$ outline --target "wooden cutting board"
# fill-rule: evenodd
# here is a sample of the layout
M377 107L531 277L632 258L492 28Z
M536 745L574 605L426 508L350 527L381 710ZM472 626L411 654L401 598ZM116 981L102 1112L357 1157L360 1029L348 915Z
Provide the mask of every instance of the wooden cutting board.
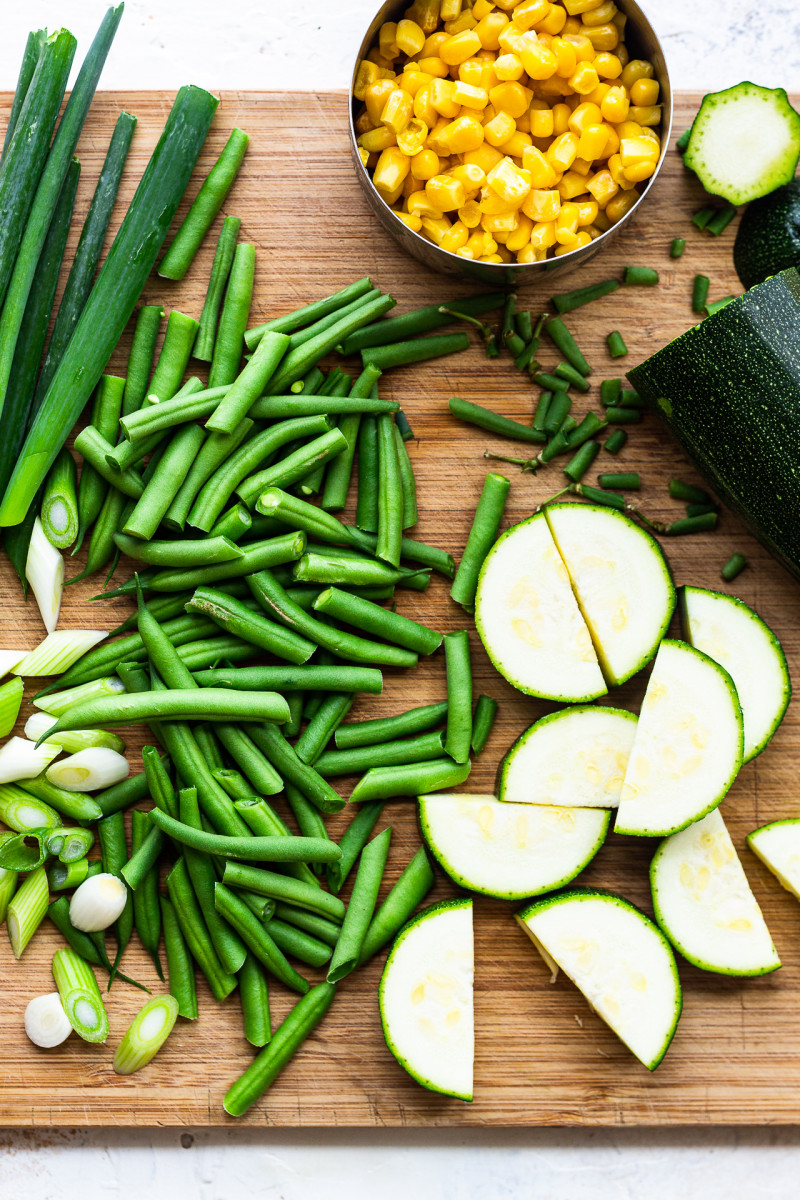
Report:
M242 1121L254 1125L507 1125L795 1122L800 1118L800 907L744 846L745 833L770 820L799 813L800 707L794 703L769 749L741 771L722 808L784 964L781 970L760 980L725 979L680 963L685 1002L677 1034L663 1064L652 1076L633 1058L563 975L554 982L505 903L476 898L476 1082L471 1106L425 1092L404 1073L382 1042L376 992L384 955L341 985L333 1010L265 1097ZM205 174L235 124L251 133L251 148L226 210L243 218L242 236L258 247L253 324L329 293L366 273L398 299L398 311L470 291L405 257L370 218L350 164L344 94L225 93L198 171ZM46 922L18 963L0 936L0 1125L225 1125L221 1096L252 1059L235 995L217 1006L199 979L200 1020L179 1024L157 1059L137 1076L119 1079L111 1069L113 1049L144 996L122 983L107 997L112 1033L106 1047L91 1047L74 1037L50 1052L34 1048L23 1034L22 1015L29 997L52 990L50 960L61 939ZM537 313L554 291L616 275L627 262L651 265L662 274L659 289L625 289L567 318L594 368L592 393L575 401L577 415L599 405L599 380L641 360L693 323L689 297L695 272L710 275L712 299L740 290L730 262L735 225L718 240L699 233L688 222L705 194L672 152L650 198L614 245L568 281L545 281L520 299ZM414 535L460 554L486 469L484 448L517 455L525 450L452 420L446 401L454 393L529 422L535 394L507 357L491 364L477 345L462 355L386 374L381 393L402 402L417 436L409 447L418 482L421 517ZM726 511L716 532L664 541L676 582L732 590L764 617L783 642L793 674L800 677L799 588ZM98 95L79 148L83 169L76 215L83 220L116 114L123 107L140 118L113 224L125 209L169 110L170 95L136 92ZM656 518L674 519L682 509L666 495L670 475L697 481L694 472L655 418L648 415L617 459L602 454L596 469L641 471L641 505ZM498 698L501 712L487 749L472 771L470 791L491 791L499 761L519 733L553 707L521 697L496 675L471 627L476 689ZM611 836L580 882L614 889L651 911L647 870L653 842ZM386 674L384 697L358 700L353 717L384 715L445 697L443 662L439 654L411 674ZM30 648L44 636L35 605L25 603L5 558L0 563L0 646ZM210 237L180 285L153 278L143 298L199 316L216 238ZM61 626L111 628L130 611L123 601L88 602L100 585L90 582L66 591ZM449 600L447 582L435 576L427 594L400 592L400 610L446 631L464 626L464 614ZM560 460L536 477L508 468L512 482L505 524L520 520L563 483ZM420 843L412 802L388 804L378 828L394 825L387 881L392 884ZM156 988L157 977L135 938L124 959L127 972ZM720 582L720 568L733 550L744 551L751 564L731 588ZM604 336L619 328L631 352L623 364L609 360ZM637 708L645 686L639 677L613 694L613 702ZM676 132L690 123L697 97L678 98ZM294 1000L277 984L272 990L274 1025ZM141 769L139 729L127 737L134 771ZM684 258L670 260L669 245L678 234L688 239ZM431 901L455 891L440 875ZM347 811L330 822L335 837L348 821ZM126 345L110 369L124 372ZM0 128L11 102L0 97ZM542 359L554 366L555 354L545 346Z

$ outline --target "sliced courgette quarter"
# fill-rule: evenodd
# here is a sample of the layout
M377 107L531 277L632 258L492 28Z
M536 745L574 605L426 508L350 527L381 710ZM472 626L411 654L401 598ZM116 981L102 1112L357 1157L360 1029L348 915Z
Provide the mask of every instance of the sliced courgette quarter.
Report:
M481 569L476 598L475 623L487 653L500 673L512 684L526 694L557 701L576 702L592 700L608 692L587 627L581 615L566 572L543 512L513 527L504 533L491 549Z
M743 735L742 715L735 686L726 670L702 652L682 641L664 640L660 646L647 687L622 788L615 826L618 833L648 836L662 836L678 832L716 807L731 786L742 763Z
M690 827L665 839L657 849L650 868L651 889L656 919L672 943L690 963L705 970L727 975L754 976L771 972L781 965L759 906L753 894L721 814L716 809Z
M637 719L634 713L610 707L587 705L559 710L539 720L522 735L507 754L500 767L499 800L505 802L587 808L612 808L618 805L629 757L636 733Z
M432 794L419 796L419 815L423 835L433 855L454 882L473 891L506 900L517 900L554 890L573 880L595 855L604 842L610 823L610 813L603 810L528 805L516 806L504 805L491 795Z
M684 585L679 592L679 607L683 634L686 641L712 658L727 670L735 684L742 710L744 727L744 763L748 762L767 746L783 718L791 696L791 684L786 659L781 645L772 631L757 614L740 600L730 595Z
M653 1071L663 1058L675 1032L681 1010L682 997L675 957L665 936L649 918L627 900L614 893L575 888L527 905L515 917L540 951L548 966L555 963L583 993L590 1005L647 1068Z
M800 819L795 818L775 821L757 829L748 835L746 839L748 845L787 890L800 900Z
M675 590L667 563L656 540L624 514L609 508L583 503L549 504L544 511L554 540L567 569L580 610L589 629L603 674L609 685L620 684L638 672L654 655L666 632L675 607Z
M800 265L800 178L794 178L784 186L748 205L738 226L734 247L734 267L744 287L749 288L790 267Z
M379 1003L385 1042L396 1059L416 1081L430 1090L471 1102L473 1091L474 1030L473 1003L474 960L471 899L463 898L436 903L420 912L399 932L387 959L379 988Z

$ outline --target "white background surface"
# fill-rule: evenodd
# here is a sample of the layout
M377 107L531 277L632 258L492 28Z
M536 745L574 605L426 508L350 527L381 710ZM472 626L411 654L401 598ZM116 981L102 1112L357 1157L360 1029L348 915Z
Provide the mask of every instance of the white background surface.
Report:
M0 1195L5 1200L111 1200L131 1196L148 1200L239 1200L243 1197L300 1200L319 1195L328 1200L409 1200L495 1200L671 1200L675 1197L709 1200L794 1200L800 1190L800 1139L795 1129L645 1130L610 1129L451 1133L440 1131L278 1132L70 1131L0 1134ZM322 90L347 88L355 50L375 6L356 0L130 0L101 84L106 88L173 88L189 82L213 88ZM641 0L663 41L674 87L706 91L743 80L800 90L800 10L795 0ZM105 9L102 0L4 0L0 41L0 89L14 88L24 38L31 27L65 25L77 35L81 55Z

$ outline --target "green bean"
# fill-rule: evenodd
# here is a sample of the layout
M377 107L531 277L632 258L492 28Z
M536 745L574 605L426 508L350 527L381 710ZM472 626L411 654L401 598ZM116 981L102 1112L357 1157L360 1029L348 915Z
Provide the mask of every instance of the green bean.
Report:
M735 295L730 295L711 303L706 303L704 312L706 316L712 316L718 311L737 298Z
M345 750L396 740L400 738L426 732L443 721L447 713L447 702L443 702L410 709L393 717L385 717L342 725L336 730L335 741L338 749Z
M628 439L627 432L623 429L615 429L604 443L604 449L613 454L617 454L624 446Z
M400 407L396 402L370 397L357 397L330 395L276 395L262 396L252 407L249 414L255 420L279 420L325 414L336 416L355 412L376 415L386 413L397 413Z
M193 350L193 357L210 363L212 360L218 320L226 285L230 274L235 248L241 225L241 218L226 216L223 222L216 248L208 287Z
M588 441L599 432L606 428L607 422L593 412L589 412L568 436L567 441L569 449L576 449Z
M244 505L236 504L225 512L214 525L208 535L209 539L220 537L226 538L233 543L237 543L249 537L253 531L253 519Z
M738 552L734 552L721 569L721 578L727 582L734 580L748 564L745 556Z
M292 601L286 592L269 572L260 571L246 578L254 597L267 614L297 633L310 639L320 646L347 660L402 667L416 665L417 655L402 648L372 642L324 623L306 613Z
M715 213L714 209L710 207L704 207L693 214L691 218L691 222L697 229L701 231L705 229Z
M372 364L383 370L428 360L467 350L470 344L468 335L464 333L455 333L423 338L415 338L363 349L361 355L364 365Z
M622 357L628 355L628 349L620 332L615 330L607 335L607 342L609 354L612 358Z
M622 380L618 378L613 378L602 381L600 391L602 406L607 407L619 406L622 387Z
M299 331L292 334L290 349L296 350L309 341L322 335L335 324L345 320L358 311L365 305L371 302L382 298L380 288L375 287L336 311L321 318ZM290 386L292 391L306 390L310 392L314 390L314 386L302 387L307 376L320 368L312 367L310 372Z
M205 389L198 378L192 377L173 397L156 403L152 396L148 405L121 418L120 423L125 440L116 447L109 459L109 465L116 471L140 460L162 440L162 436L171 430L208 416L212 413L229 389L228 385Z
M127 367L125 389L122 405L122 414L129 414L139 409L145 400L159 329L164 316L164 309L159 305L144 305L139 309Z
M253 612L241 601L209 588L199 587L186 607L208 616L223 629L294 664L305 663L314 652L316 643L279 624L266 619L261 613Z
M228 861L225 866L223 882L232 888L242 888L289 904L340 924L345 914L345 906L339 898L324 891L317 885L308 884L286 875L260 868L249 867L241 863Z
M238 974L239 991L245 1037L250 1044L260 1048L268 1044L271 1038L271 1027L268 985L266 977L259 961L248 951L245 960Z
M506 477L495 473L487 473L460 564L450 591L450 597L469 611L473 610L479 572L488 553L496 539L502 519L510 482Z
M502 416L489 409L454 396L449 399L449 408L452 414L461 420L496 434L517 440L532 443L541 443L546 440L544 434L539 430Z
M237 376L242 355L245 331L252 301L255 265L255 248L252 244L241 243L236 246L225 298L215 341L212 363L209 375L209 387L232 384Z
M262 796L255 794L250 786L238 772L222 770L215 772L215 776L233 798L237 812L241 815L254 835L261 837L291 836L291 831L287 825ZM317 881L313 871L304 861L288 862L284 868L286 873L315 886ZM312 837L324 840L329 840L322 822L322 828L313 834L301 830L305 837Z
M595 503L624 512L626 508L626 501L624 496L618 493L600 489L581 483L571 483L563 490L571 494L580 496Z
M599 442L591 440L584 442L563 469L565 475L573 482L579 482L590 467L600 450Z
M363 805L357 812L344 834L339 844L343 857L337 862L329 864L326 869L329 888L332 893L339 894L359 854L366 843L384 808L384 803L379 801Z
M172 903L168 898L161 896L160 903L168 972L169 990L178 1002L178 1012L181 1017L192 1020L197 1019L198 1015L194 970L191 957Z
M616 406L610 406L606 411L606 419L609 424L629 424L641 422L641 412L637 409L628 407Z
M709 504L712 499L708 492L701 488L673 477L669 482L669 495L673 499L695 504Z
M96 794L97 801L102 811L102 816L110 816L127 808L150 795L149 785L145 775L140 773L132 776L118 784ZM151 747L156 758L158 754L155 748Z
M348 527L341 523L338 519L322 509L277 487L272 487L263 492L257 502L257 511L295 529L299 529L323 541L338 544L349 545L351 540Z
M373 533L378 533L378 431L376 418L372 416L366 416L362 420L359 432L358 447L358 493L355 522L358 528Z
M710 278L704 275L698 274L694 276L691 305L693 313L704 314L710 286Z
M342 855L337 845L329 840L295 837L291 835L231 837L209 833L174 820L156 808L148 814L151 821L174 840L191 849L222 858L231 858L261 862L326 862L335 861Z
M159 402L173 397L180 388L190 357L198 326L197 321L174 309L169 316L164 340L155 370L147 391L148 399L155 396Z
M322 317L343 307L372 289L372 283L368 277L364 277L331 296L302 307L283 317L276 318L246 332L245 341L247 348L252 351L265 332L272 330L289 333L313 323Z
M283 790L283 780L245 731L234 725L224 724L219 727L219 735L223 745L231 757L244 773L257 794L261 796L277 794ZM218 773L214 771L214 776L225 789L228 794L232 794L226 780L228 776L227 772Z
M290 350L276 375L271 382L269 390L271 394L281 395L294 382L305 374L310 367L318 362L349 334L372 322L394 306L395 302L391 296L383 295L365 302L327 328L310 338L301 345Z
M122 470L113 470L107 460L114 447L93 426L86 426L75 439L75 448L103 480L117 490L134 499L138 499L144 491L144 485L138 472L132 467Z
M472 750L476 756L480 755L485 747L492 730L498 707L497 701L482 693L478 698L473 715L471 742Z
M645 400L635 391L631 389L625 389L621 389L618 404L623 407L627 407L641 409L646 406Z
M623 277L623 281L625 285L644 286L655 286L659 281L659 274L654 268L628 265L624 268Z
M104 499L100 512L92 530L86 565L82 572L65 582L71 584L90 576L103 568L112 556L115 548L113 538L119 524L126 502L125 495L114 487L109 487Z
M216 1000L221 1001L235 989L237 983L235 975L225 971L215 949L201 910L191 884L187 866L183 858L179 858L166 878L168 892L180 930L192 956L205 976Z
M455 574L455 564L452 556L442 549L403 536L401 543L401 557L424 567L433 569L447 578L453 579ZM352 526L345 526L353 544L373 555L377 545L377 538L375 534L363 531Z
M589 391L591 385L582 373L574 368L571 364L565 361L558 364L554 370L554 376L567 382L568 386L577 388L580 392L585 393Z
M620 287L620 283L614 279L609 279L574 291L551 297L551 302L560 315L574 310L579 307L608 295Z
M261 666L241 668L219 668L215 670L197 672L194 679L202 686L266 689L281 692L305 691L326 692L333 690L356 692L377 695L382 691L382 674L377 669L339 665L332 667L311 664L300 666Z
M150 829L147 814L135 809L131 815L132 820L131 833L132 857L122 870L123 877L133 890L132 902L135 927L141 941L151 958L159 976L163 981L163 973L159 956L159 946L162 922L158 891L158 873L156 865L162 840L159 835L155 840L157 847L155 855L148 854L148 847L152 850L153 842L152 834L159 831ZM126 874L126 870L136 861L137 869ZM145 858L150 864L143 870ZM139 882L131 882L132 875Z
M402 531L412 527L417 524L418 516L416 488L416 482L413 469L405 443L396 424L393 424L393 431L396 447L397 462L400 479L402 498L402 514L401 519Z
M252 644L232 636L220 636L189 643L178 652L182 662L192 671L215 667L222 661L232 665L255 656L258 651Z
M680 237L676 237L672 241L670 248L670 257L673 259L681 258L685 250L686 240Z
M291 385L290 391L294 394L304 393L318 394L325 380L325 374L319 366L315 366L302 378ZM290 339L290 344L294 344L294 337Z
M403 796L414 797L424 793L457 787L468 778L471 767L469 760L464 764L457 763L448 757L413 764L371 768L356 785L350 797L350 803L362 803L366 801L391 799Z
M76 702L98 695L112 695L111 687L104 685L104 678L123 661L142 661L147 657L141 635L136 632L114 642L106 641L86 653L61 677L60 684L73 691L79 686L96 685L90 689L90 695L63 695L63 700L52 697L44 707L53 715L58 715ZM213 628L207 621L185 614L164 622L163 631L175 647L196 639Z
M343 923L340 937L334 950L327 977L329 982L336 983L357 968L367 932L372 920L385 867L392 831L390 826L364 847L361 853L358 871Z
M435 879L425 848L420 848L409 863L373 918L368 930L361 949L359 965L363 965L387 944L403 926L434 885Z
M547 419L545 423L545 432L550 437L554 436L560 429L571 408L571 400L565 391L560 391L555 393L549 408Z
M265 926L236 894L222 883L216 883L214 891L215 908L235 930L250 951L267 970L287 986L302 994L308 991L309 984L291 965L268 932Z
M284 723L283 730L286 737L291 739L297 736L300 732L303 716L304 697L302 692L295 692L286 697L289 708L289 720Z
M127 886L121 872L129 857L126 840L124 818L121 810L103 818L97 823L97 833L100 846L104 872L115 875ZM133 909L132 896L129 889L125 906L114 925L117 942L117 951L111 976L111 980L128 944L133 928Z
M468 634L465 629L444 635L446 661L448 706L446 735L444 745L446 752L458 763L468 763L472 731L472 676Z
M240 1078L233 1083L226 1094L223 1103L226 1112L232 1116L241 1116L263 1095L283 1068L324 1017L333 1001L336 989L334 985L323 983L315 986L299 1001L275 1032L271 1041L261 1052Z
M160 459L157 467L138 500L134 509L123 528L125 534L145 540L152 539L163 518L173 501L181 484L204 440L203 432L198 426L189 424L181 428L172 439Z
M307 444L300 447L283 458L246 479L236 487L236 494L250 508L254 507L260 494L271 486L286 487L301 480L320 465L336 458L347 447L347 439L339 428L333 428Z
M223 756L215 735L215 729L209 724L200 724L193 727L193 735L203 755L212 771L223 767Z
M283 902L270 901L274 906L274 916L285 924L289 924L310 934L316 939L332 947L336 945L340 932L340 925L314 913Z
M182 532L192 507L203 486L226 460L234 453L253 429L254 422L245 417L231 434L210 433L206 438L197 456L191 466L176 496L165 515L163 523L169 529Z
M710 233L715 236L720 236L724 231L736 215L737 209L731 205L727 205L718 211L708 222L705 228Z
M290 924L273 917L265 923L265 928L280 950L311 966L318 967L322 966L330 960L332 951L330 946Z
M549 319L544 325L544 329L559 351L571 366L583 376L591 375L591 368L578 346L572 334L560 317Z
M418 590L426 590L430 577L428 572L392 567L387 563L329 553L304 553L293 568L294 579L300 582L340 585L347 589L380 586L384 584L398 584ZM409 661L393 665L413 665ZM376 659L372 661L387 661Z
M465 297L449 302L445 312L439 304L428 305L398 316L374 323L361 329L344 340L336 349L343 355L351 355L371 346L382 346L409 338L420 333L425 333L452 323L459 315L477 316L498 308L503 302L503 293L496 292L478 296Z
M314 610L328 615L364 631L422 655L431 655L442 643L442 634L395 612L382 608L378 605L336 588L329 588L320 593L314 603Z
M598 475L598 481L599 487L608 488L615 490L640 490L640 476L636 473L605 473Z
M315 765L318 772L326 778L363 772L376 765L384 766L405 765L430 760L443 754L443 735L439 732L426 732L413 737L346 749L327 751L320 756Z
M353 699L352 695L347 693L331 693L322 700L321 705L311 719L306 729L295 745L295 752L302 762L312 765L316 764L336 730L352 707Z
M227 564L185 570L167 569L156 572L148 581L147 586L156 591L179 591L196 588L223 580L245 577L265 569L296 560L303 554L305 546L305 536L301 533L286 535L258 542L246 543L242 557Z
M115 545L127 556L152 565L173 568L183 568L217 564L232 561L242 557L243 551L225 536L210 536L204 539L173 541L142 540L125 533L114 534Z
M339 811L344 805L344 801L332 787L318 773L314 768L300 759L295 750L278 730L274 724L253 724L250 732L252 739L286 782L293 784L302 794L322 812L330 813Z
M342 417L339 428L346 440L346 446L332 462L326 474L324 488L321 501L321 508L327 511L338 510L345 507L361 419L361 413L350 413ZM380 370L368 364L351 387L349 398L353 399L372 396L374 387L380 375Z
M148 721L178 720L203 721L285 721L288 716L288 707L283 697L271 692L244 692L225 689L200 688L193 685L193 689L172 687L167 691L160 693L107 697L76 706L58 720L48 736L66 730L112 726ZM88 720L96 714L100 721Z
M117 436L126 379L117 376L103 375L97 385L91 412L90 423L110 444ZM88 461L82 467L78 491L78 534L73 554L80 547L87 531L97 519L100 513L108 486L106 481Z
M132 828L132 839L131 856L121 869L121 875L132 891L135 891L158 861L163 845L163 837L159 828L153 828L149 822L143 825L140 819L148 816L140 810L133 810L132 820L139 829Z
M249 140L248 135L238 128L234 128L222 152L206 178L158 268L159 276L173 280L183 279L205 236L223 204L241 166Z
M666 529L666 533L670 535L681 535L707 531L716 528L718 517L716 510L699 515L682 519L671 523Z
M212 431L230 434L247 415L251 407L263 392L289 347L289 337L279 333L268 333L259 343L255 352L217 407L206 421L206 428Z

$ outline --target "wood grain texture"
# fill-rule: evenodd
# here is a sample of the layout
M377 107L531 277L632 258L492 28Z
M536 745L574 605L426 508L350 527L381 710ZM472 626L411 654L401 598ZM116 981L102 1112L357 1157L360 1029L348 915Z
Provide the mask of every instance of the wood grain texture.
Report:
M476 1099L471 1106L426 1093L405 1074L382 1044L376 988L384 955L344 983L327 1019L244 1122L255 1125L492 1125L794 1122L800 1119L800 1058L796 1016L800 999L800 908L744 846L744 834L764 822L799 812L800 722L795 702L767 752L742 770L722 808L784 964L776 974L752 980L725 979L679 964L686 1005L665 1063L651 1076L616 1039L563 976L554 983L505 903L476 899ZM386 241L367 212L349 161L343 95L226 93L200 167L208 169L234 124L250 132L251 146L226 210L243 218L242 236L258 247L254 319L267 319L332 291L366 272L398 298L398 311L470 290L425 270ZM251 1060L235 995L218 1007L199 981L201 1016L197 1023L181 1023L149 1068L127 1079L114 1076L110 1062L124 1028L144 999L139 991L117 984L108 999L112 1033L107 1047L90 1047L74 1037L55 1051L39 1051L25 1039L21 1015L29 997L51 990L50 959L60 937L46 924L17 963L0 937L0 1123L8 1125L224 1125L223 1092ZM735 225L719 240L697 233L688 220L704 199L700 187L672 152L648 202L612 248L581 271L580 284L606 278L630 261L659 268L660 289L625 289L566 318L595 369L591 394L575 401L578 416L598 404L599 379L620 373L604 347L608 331L621 330L635 364L693 323L689 297L695 271L710 275L712 299L740 290L730 262ZM481 451L526 452L451 419L446 400L455 393L528 422L535 395L507 358L489 364L478 346L463 355L386 374L381 393L402 402L417 436L409 448L418 480L421 517L414 535L460 554L487 465ZM793 674L800 661L797 586L726 511L716 532L664 543L677 581L733 591L757 609L782 639ZM130 198L169 109L169 95L106 92L97 97L79 149L83 170L76 212L83 219L116 113L123 106L140 118L114 221ZM601 454L596 469L642 472L641 504L656 518L671 519L683 512L666 494L668 476L697 477L655 418L649 415L617 458ZM497 763L516 736L552 707L523 698L497 677L471 628L476 686L500 701L499 721L468 785L475 792L492 790ZM580 882L614 888L651 912L647 870L653 842L611 836ZM440 655L410 674L387 674L384 697L358 700L353 717L383 715L446 695ZM0 567L0 639L3 646L34 646L43 632L4 558ZM215 242L211 237L181 285L152 278L143 298L199 316ZM122 602L87 602L97 587L90 581L67 591L61 626L111 628L130 610ZM562 485L561 460L536 477L512 472L506 525L521 519ZM388 806L379 825L394 824L387 880L392 883L420 843L412 804L399 802ZM401 593L400 610L447 631L465 622L436 577L427 594ZM156 987L156 976L135 939L125 958L126 971ZM751 565L730 589L718 573L733 549L746 552ZM637 707L645 684L638 677L613 694L614 703ZM547 280L522 298L536 313L554 288ZM685 96L677 103L676 131L684 130L696 105ZM293 999L277 985L273 989L274 1022L286 1012ZM676 234L688 238L684 258L670 260L669 245ZM128 735L134 770L140 769L140 730ZM431 900L454 891L441 876ZM110 366L123 372L127 341ZM346 824L346 813L330 823L336 836ZM542 359L554 366L556 355L546 347ZM0 125L11 101L0 98Z

